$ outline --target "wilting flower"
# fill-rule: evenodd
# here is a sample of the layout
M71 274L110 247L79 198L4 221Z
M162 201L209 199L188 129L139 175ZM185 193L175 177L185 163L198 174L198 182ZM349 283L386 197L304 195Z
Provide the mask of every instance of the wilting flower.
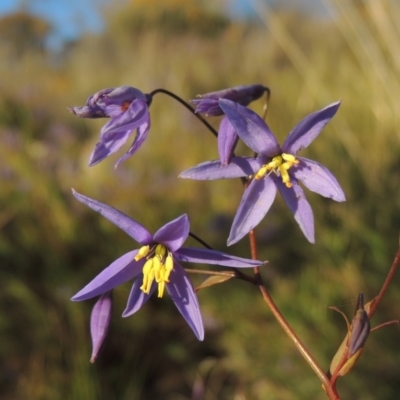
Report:
M116 168L120 163L133 155L145 141L150 127L150 115L148 109L152 99L150 95L143 93L137 89L129 86L121 86L121 87L105 89L98 92L88 98L86 106L80 107L73 107L69 109L77 116L84 118L96 118L107 117L112 118L102 128L100 134L100 139L90 157L88 165L93 166L120 149L124 145L135 130L137 131L133 143L126 153L119 159L115 165Z
M219 105L219 99L229 99L246 107L251 102L261 97L269 89L261 84L256 84L254 85L243 85L223 90L213 92L202 95L198 95L198 98L190 101L196 106L195 111L198 113L203 113L207 116L219 116L224 114L224 112ZM221 162L223 165L227 165L230 161L234 150L238 141L238 136L228 118L225 116L221 121L218 133L218 150Z
M220 265L237 268L243 268L259 266L264 262L237 257L218 251L200 248L182 247L189 233L189 220L186 214L179 217L163 226L153 235L140 224L119 211L109 206L73 191L74 196L80 201L102 215L117 226L142 245L140 249L130 251L116 260L98 275L71 299L75 301L86 300L100 295L127 281L136 278L133 284L126 308L123 313L124 317L130 316L140 309L148 300L153 292L158 288L158 297L162 297L166 289L176 306L199 340L204 340L204 329L197 297L187 274L179 262L191 262Z
M292 130L281 147L265 122L254 112L232 101L221 99L219 104L242 140L257 154L257 158L243 157L232 157L231 163L225 167L220 161L205 162L183 172L179 177L200 180L210 180L242 177L254 175L251 182L245 191L233 222L228 240L228 245L236 243L259 223L267 213L273 202L278 189L306 237L311 243L315 243L314 232L314 222L312 210L298 182L298 179L310 190L339 202L344 201L345 196L339 184L330 171L315 161L297 156L298 151L308 146L319 134L323 128L335 114L341 102L332 103L325 108L307 116Z

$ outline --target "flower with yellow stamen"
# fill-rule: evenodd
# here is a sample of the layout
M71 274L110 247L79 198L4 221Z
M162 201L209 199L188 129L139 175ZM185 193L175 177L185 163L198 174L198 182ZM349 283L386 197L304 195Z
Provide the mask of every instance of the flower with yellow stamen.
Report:
M135 279L123 316L127 317L138 311L148 300L153 293L158 289L158 297L162 297L166 291L199 340L203 340L204 334L204 329L197 297L187 274L179 262L189 262L220 265L230 267L251 268L262 265L262 261L245 259L210 249L182 247L189 234L189 220L186 214L179 217L163 226L153 235L140 224L119 211L107 205L77 193L73 191L74 196L79 200L115 224L143 246L139 249L130 251L113 262L71 299L75 301L86 300L100 295L131 279Z
M326 124L335 114L340 106L340 102L333 103L321 110L307 116L293 129L281 147L278 143L274 135L262 118L247 108L230 100L220 99L218 103L238 135L246 145L256 153L256 157L232 157L229 164L225 165L220 161L204 162L181 173L179 177L200 180L208 180L245 177L254 177L246 188L233 222L228 240L228 245L234 244L259 224L269 210L279 190L287 205L293 213L296 220L305 236L311 243L315 242L313 213L310 205L306 199L303 190L298 183L299 180L310 190L336 201L345 201L345 196L339 184L330 171L318 163L309 159L297 156L298 151L308 146L318 135Z

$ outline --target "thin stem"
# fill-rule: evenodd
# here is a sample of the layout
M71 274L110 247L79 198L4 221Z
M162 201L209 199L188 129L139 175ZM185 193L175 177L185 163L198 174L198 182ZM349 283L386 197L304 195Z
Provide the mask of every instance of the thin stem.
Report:
M400 242L393 262L379 293L373 302L372 302L370 310L367 316L371 319L376 310L380 303L384 295L387 290L390 283L391 282L396 271L400 261Z
M248 282L255 283L254 279L243 273L235 268L232 268L231 271L234 275L237 278ZM189 236L190 236L196 240L205 247L211 250L215 250L214 249L199 237L195 234L191 232L189 232Z
M400 320L390 320L392 321L388 321L379 325L378 325L375 327L371 329L370 328L370 333L386 326L387 326L400 323Z
M205 247L211 250L212 250L214 249L199 237L198 236L191 232L189 232L189 236L191 236L193 238Z
M184 100L175 94L174 93L162 88L158 88L160 89L153 90L150 94L150 96L154 97L153 96L158 93L163 93L173 98L183 105L185 107L197 118L212 132L215 137L218 137L218 133L201 115L196 113L194 108Z
M261 276L259 267L254 267L254 278L265 302L267 304L275 318L306 361L318 377L322 383L330 399L334 400L338 400L339 398L335 388L331 386L329 379L321 368L295 333L283 316L277 307L264 284ZM249 233L250 244L252 257L253 258L257 257L257 249L254 230Z

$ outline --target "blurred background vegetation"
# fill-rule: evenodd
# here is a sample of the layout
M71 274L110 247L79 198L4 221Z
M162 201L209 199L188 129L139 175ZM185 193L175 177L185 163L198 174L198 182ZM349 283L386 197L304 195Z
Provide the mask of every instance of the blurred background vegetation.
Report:
M277 304L321 365L327 368L346 331L343 317L327 308L336 304L351 318L359 291L369 300L377 294L397 248L400 222L399 177L400 100L399 3L394 0L327 0L328 14L322 17L289 9L272 8L262 1L252 3L258 18L233 22L224 15L221 2L141 0L104 10L106 29L100 34L87 34L56 53L46 49L45 41L52 28L46 21L23 10L0 18L0 206L0 398L5 399L102 399L106 400L151 399L181 400L248 399L325 399L319 382L276 323L255 289L244 282L231 282L198 292L206 327L205 342L198 342L170 301L153 298L141 311L128 319L120 318L130 287L129 283L115 291L115 307L110 334L98 362L90 364L89 316L93 302L73 303L68 299L114 259L137 246L126 234L72 198L70 188L120 209L153 230L184 212L190 215L192 231L220 250L227 250L225 243L242 191L240 181L195 182L176 179L181 170L218 156L214 137L181 106L161 93L155 97L151 106L152 126L148 140L136 155L114 171L115 156L90 169L86 165L104 120L78 120L65 107L84 104L88 96L103 88L129 84L147 93L162 86L189 100L196 95L241 84L263 83L272 89L267 121L281 142L300 118L340 98L343 106L316 141L301 154L321 162L335 174L345 190L347 202L339 204L306 191L316 219L316 245L307 243L280 197L257 230L260 258L270 260L263 273ZM356 368L337 385L343 399L397 399L399 391L400 327L392 326L372 333ZM371 325L400 317L400 278L397 274ZM246 257L250 256L247 240L243 240L228 251ZM264 104L261 100L251 106L260 113ZM245 146L239 146L238 153L246 154Z

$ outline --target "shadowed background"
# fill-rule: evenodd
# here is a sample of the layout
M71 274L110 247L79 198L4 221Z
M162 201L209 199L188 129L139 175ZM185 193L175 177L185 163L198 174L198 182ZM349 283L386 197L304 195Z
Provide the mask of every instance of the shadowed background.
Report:
M222 11L222 2L210 8L207 2L142 0L102 9L106 28L101 33L87 33L57 50L49 50L46 44L52 28L47 21L24 10L0 18L0 307L0 395L2 399L163 399L170 400L259 399L325 399L320 383L275 322L256 289L243 282L230 282L198 292L206 329L205 342L198 342L168 297L154 298L133 317L121 319L130 287L129 283L116 290L112 326L102 354L94 365L90 364L89 315L94 302L71 303L69 298L116 258L138 246L126 234L72 198L70 188L120 209L153 231L184 212L190 216L192 231L216 248L245 257L250 256L247 238L228 249L225 245L231 223L243 191L239 180L200 182L176 179L181 171L200 162L217 158L216 142L212 134L178 103L162 94L156 95L150 108L152 123L149 138L137 154L114 170L116 155L89 169L86 164L105 120L79 120L67 111L68 106L83 105L90 94L107 87L131 85L147 93L161 86L189 100L198 94L242 84L262 83L272 90L267 121L281 144L292 127L304 116L342 98L340 110L311 146L300 154L323 163L336 175L346 194L347 202L339 204L305 191L315 213L316 245L308 244L280 197L256 230L260 258L270 260L263 273L276 303L319 362L326 370L347 329L343 317L327 308L335 304L351 318L359 291L369 300L377 294L397 248L400 221L399 170L400 30L396 20L400 7L395 0L370 1L331 0L323 16L291 8L279 9L262 2L252 2L254 19L230 20ZM351 374L339 380L338 389L343 399L396 399L399 392L399 326L392 326L371 334L361 358ZM396 276L371 325L400 317L400 278ZM250 106L260 114L264 103L260 100ZM251 154L241 144L236 153ZM218 117L210 120L218 128ZM193 276L196 286L202 280Z

